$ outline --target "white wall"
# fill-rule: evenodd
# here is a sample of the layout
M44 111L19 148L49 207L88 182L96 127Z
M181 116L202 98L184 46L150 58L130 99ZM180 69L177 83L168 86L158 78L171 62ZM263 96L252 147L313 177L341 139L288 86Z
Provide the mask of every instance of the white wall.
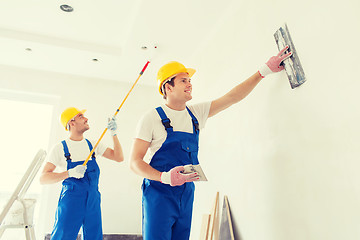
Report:
M286 21L309 80L301 87L292 91L284 72L265 78L248 98L208 121L206 128L201 133L199 158L209 179L208 183L197 183L192 239L198 239L202 214L210 212L216 191L220 191L221 197L228 195L233 217L237 239L256 240L315 240L360 239L359 174L359 126L360 114L358 109L360 80L357 73L360 33L358 12L360 8L359 1L347 0L335 3L327 1L251 1L235 3L224 13L225 18L208 38L212 40L204 45L203 49L193 54L186 64L199 70L193 78L194 90L194 102L209 100L222 95L255 72L262 63L278 52L272 34ZM136 124L143 112L159 104L161 100L153 87L137 86L119 115L120 140L125 150L126 162L121 164L102 161L101 185L104 223L104 232L139 233L141 229L141 198L140 189L141 179L129 170L128 163L131 141ZM1 67L1 88L53 94L61 97L56 113L71 105L87 109L91 127L88 137L97 139L105 126L107 117L112 115L131 85L127 84L57 75ZM59 189L46 188L44 192L43 213L46 220L43 229L50 232ZM67 136L60 125L53 125L52 144Z
M119 138L124 151L125 159L124 163L116 163L102 158L98 161L101 169L100 184L100 189L102 196L103 229L105 233L141 233L141 178L133 173L129 167L129 155L137 121L144 112L158 105L161 101L155 88L141 85L141 81L148 80L155 80L148 76L145 72L117 115L118 123ZM58 96L60 100L54 111L53 131L50 146L67 137L67 133L59 123L59 116L64 109L70 106L87 109L86 115L89 119L90 129L85 136L91 139L98 139L106 126L107 118L112 116L120 105L126 94L130 90L131 84L93 79L87 79L56 74L42 73L35 71L0 66L1 75L0 80L2 89L21 91ZM40 211L41 221L38 225L37 231L48 233L51 232L54 221L54 216L61 185L57 184L44 186L43 198L40 202ZM112 146L112 140L107 133L101 142ZM134 73L134 82L138 76L138 73Z
M193 81L197 101L220 96L256 71L261 63L277 52L273 34L280 25L287 22L308 79L302 87L292 90L284 72L265 78L248 98L217 116L208 120L207 127L202 133L200 155L202 164L210 180L208 184L198 184L193 229L193 240L198 236L202 214L210 212L217 191L228 196L235 224L237 239L256 240L277 240L360 239L359 174L360 133L359 122L360 118L358 90L360 86L359 75L357 75L360 37L359 16L360 5L358 1L344 1L339 2L323 1L248 1L230 9L227 18L217 32L213 34L213 40L194 60L199 71Z

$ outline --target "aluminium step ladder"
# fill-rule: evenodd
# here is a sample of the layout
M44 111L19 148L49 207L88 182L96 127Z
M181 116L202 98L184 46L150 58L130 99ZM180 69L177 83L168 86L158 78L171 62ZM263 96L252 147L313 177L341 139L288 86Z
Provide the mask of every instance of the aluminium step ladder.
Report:
M31 184L43 162L46 156L46 152L42 149L40 149L35 156L33 160L19 183L17 187L8 201L0 215L0 240L6 228L23 228L25 231L26 240L35 240L35 234L33 226L33 213L36 201L36 199L25 199L24 197ZM11 220L7 222L6 217L10 214L19 218L18 220L14 221ZM17 203L21 207L14 211L12 207L17 205L13 203Z

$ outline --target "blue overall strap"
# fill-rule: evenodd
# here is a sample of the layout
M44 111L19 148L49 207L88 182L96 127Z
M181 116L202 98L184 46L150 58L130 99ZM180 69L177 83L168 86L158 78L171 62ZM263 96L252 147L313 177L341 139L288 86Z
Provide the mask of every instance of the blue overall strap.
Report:
M199 124L197 119L196 118L187 106L186 108L190 115L192 119L193 125L194 133L198 134L199 132Z
M91 142L87 139L85 137L85 141L86 140L89 147L90 151L91 152L93 148ZM96 159L95 154L95 150L92 155L92 160L95 160Z
M163 124L165 128L168 133L170 132L171 133L173 132L173 128L170 124L171 122L170 120L166 115L164 111L161 107L157 107L156 109L161 119L162 123Z
M64 140L60 143L62 143L64 152L64 155L67 161L71 161L71 154L70 154L65 140Z

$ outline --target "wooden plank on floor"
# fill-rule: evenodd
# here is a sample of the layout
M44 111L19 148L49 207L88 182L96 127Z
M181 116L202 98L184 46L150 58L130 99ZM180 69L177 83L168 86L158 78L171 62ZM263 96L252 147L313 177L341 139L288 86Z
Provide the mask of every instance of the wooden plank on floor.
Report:
M219 223L218 219L219 205L219 192L217 192L213 208L211 215L210 223L209 227L208 236L207 240L217 240L218 238L218 233Z
M200 238L199 240L207 240L208 236L208 232L210 221L210 219L211 215L209 214L203 214L202 223L201 227Z

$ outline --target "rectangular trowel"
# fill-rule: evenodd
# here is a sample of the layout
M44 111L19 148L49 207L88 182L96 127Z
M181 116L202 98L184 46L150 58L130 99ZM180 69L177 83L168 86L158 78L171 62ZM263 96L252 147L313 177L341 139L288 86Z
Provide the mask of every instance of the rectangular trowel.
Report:
M305 74L301 64L296 50L290 35L290 33L286 24L283 24L285 25L281 27L274 33L274 37L278 47L279 51L288 45L289 46L288 50L283 54L287 54L290 50L292 53L291 57L284 60L282 64L285 68L292 90L293 89L299 86L305 82L306 80Z

